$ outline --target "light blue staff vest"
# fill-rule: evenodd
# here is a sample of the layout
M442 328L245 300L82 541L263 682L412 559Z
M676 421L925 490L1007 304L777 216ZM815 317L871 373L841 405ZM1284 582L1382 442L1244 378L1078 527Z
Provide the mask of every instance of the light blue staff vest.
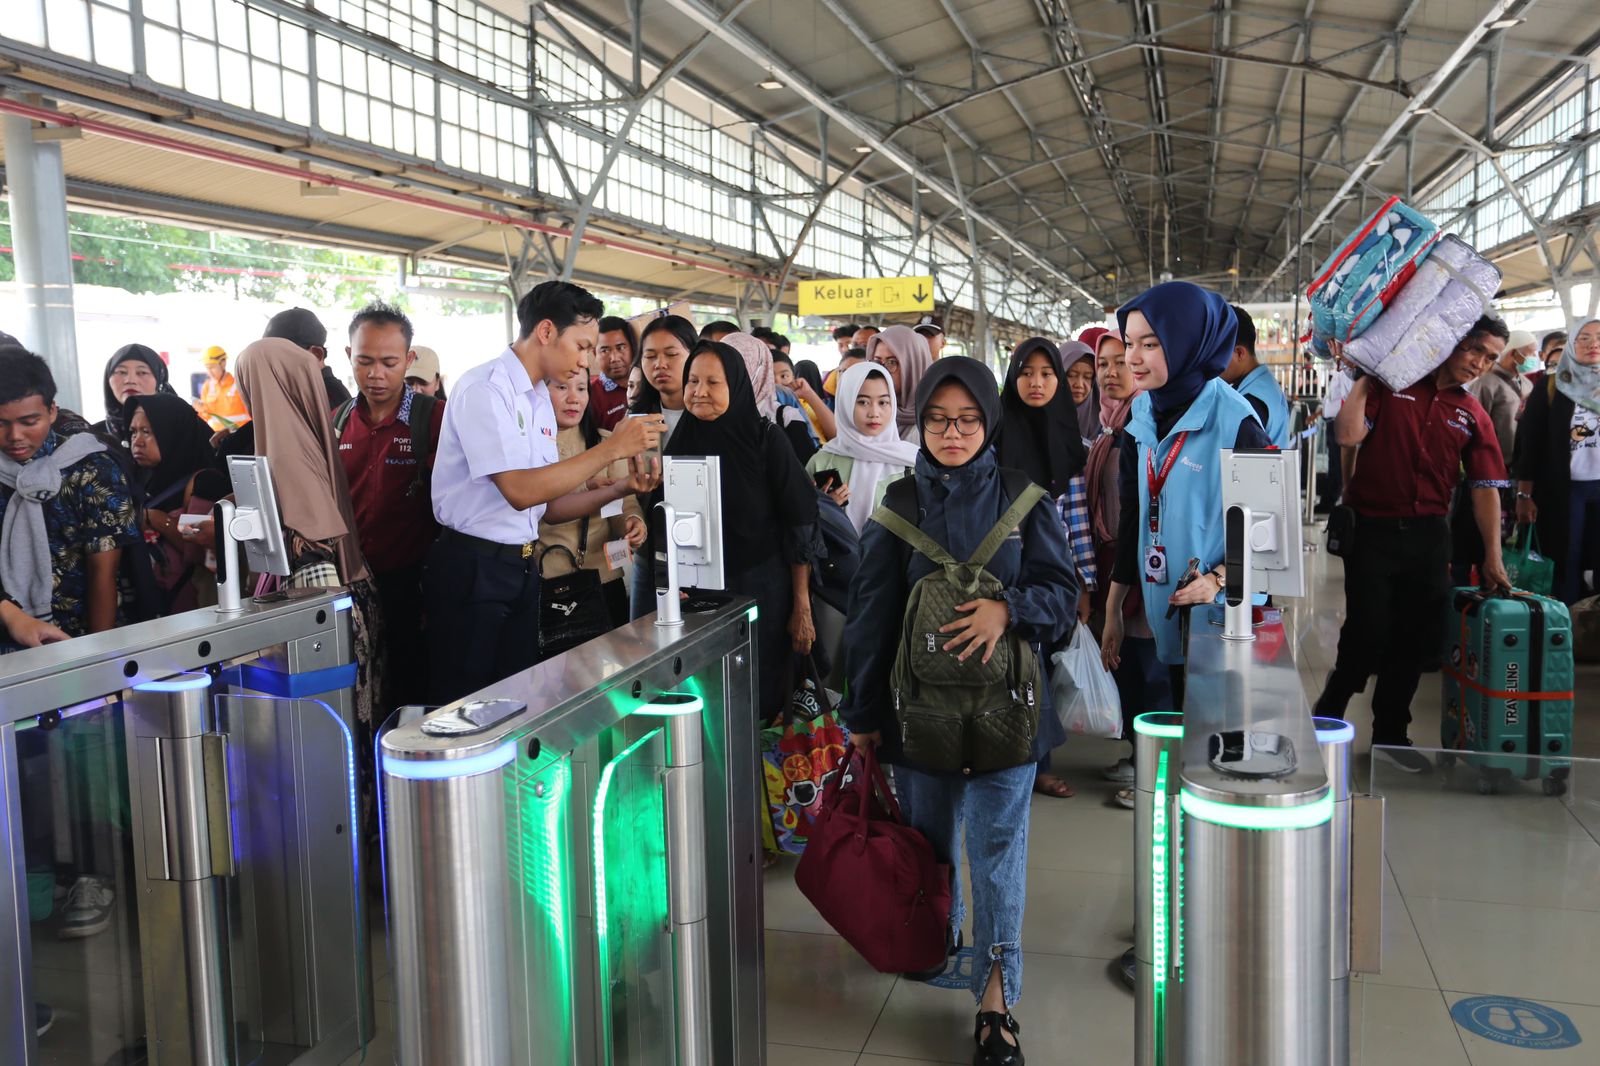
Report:
M1155 423L1149 395L1141 393L1134 401L1126 430L1138 444L1137 477L1139 506L1137 579L1143 583L1145 616L1156 638L1158 658L1169 665L1181 665L1186 657L1180 641L1179 614L1167 619L1168 602L1191 557L1199 559L1202 574L1223 562L1225 533L1222 499L1222 449L1234 447L1241 423L1256 416L1247 400L1219 378L1210 380L1156 448ZM1145 581L1144 559L1152 543L1149 525L1150 508L1148 466L1151 449L1155 446L1154 465L1158 473L1178 433L1189 431L1181 454L1171 469L1161 495L1159 542L1166 548L1167 580L1159 585Z
M1269 439L1281 450L1289 447L1290 410L1286 396L1267 366L1259 365L1236 385L1237 392L1247 397L1254 397L1264 404L1268 413L1268 419L1264 428Z

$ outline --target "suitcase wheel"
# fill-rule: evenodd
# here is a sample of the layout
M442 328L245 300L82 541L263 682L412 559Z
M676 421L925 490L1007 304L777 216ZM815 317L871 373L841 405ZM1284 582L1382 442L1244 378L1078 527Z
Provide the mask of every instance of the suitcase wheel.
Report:
M1436 762L1436 768L1442 772L1446 772L1453 768L1456 762L1456 756L1450 752L1441 752L1437 755Z
M1477 790L1480 795L1493 795L1499 792L1498 783L1489 771L1485 770L1480 772L1477 782Z
M1564 795L1567 791L1567 783L1563 778L1552 775L1541 780L1544 794L1548 796L1557 796Z

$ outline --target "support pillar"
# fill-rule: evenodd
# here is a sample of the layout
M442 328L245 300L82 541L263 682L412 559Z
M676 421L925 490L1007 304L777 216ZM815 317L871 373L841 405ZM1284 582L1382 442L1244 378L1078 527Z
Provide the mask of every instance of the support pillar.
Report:
M24 116L4 117L6 177L18 298L22 317L11 329L25 345L46 358L56 382L58 403L74 410L83 410L76 344L72 263L61 143L36 139L33 122Z

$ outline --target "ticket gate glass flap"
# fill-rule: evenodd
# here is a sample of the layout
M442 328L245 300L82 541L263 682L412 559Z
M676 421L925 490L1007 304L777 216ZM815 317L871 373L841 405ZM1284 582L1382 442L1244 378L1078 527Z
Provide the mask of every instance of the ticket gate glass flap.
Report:
M573 998L590 983L577 980L577 969L589 953L577 943L585 938L585 930L578 922L578 913L592 910L574 896L572 825L584 822L575 818L574 761L567 755L529 757L525 745L519 745L518 757L505 771L508 843L507 871L512 885L509 897L511 936L511 1030L513 1047L537 1055L519 1060L567 1064L591 1060L592 1034L580 1034L574 1024L579 1010Z
M1463 1047L1473 1062L1594 1061L1600 1041L1600 969L1594 963L1600 878L1600 760L1554 755L1532 757L1507 753L1414 749L1433 763L1429 772L1405 773L1379 754L1373 761L1368 791L1383 798L1382 973L1352 975L1353 1062L1358 1065L1395 1061L1399 1052L1419 1061L1457 1061ZM1568 1056L1543 1054L1569 1048Z
M616 751L601 767L593 803L593 856L596 942L602 1062L614 1066L643 1066L668 1060L663 1054L674 1045L674 1012L673 953L668 920L664 793L665 731L655 727Z
M350 728L330 705L317 700L228 694L217 697L217 729L226 736L229 829L234 849L232 872L225 882L232 977L232 1002L241 1063L339 1064L367 1043L374 1029L366 904L361 891L364 839L362 827L375 824L365 810L374 801L362 792L356 767L358 750Z
M39 1036L34 1063L65 1066L115 1061L126 1052L142 1053L146 1031L141 976L143 963L136 900L132 823L121 703L98 701L92 705L2 728L12 738L25 878L25 951L31 950L34 1008L41 1023L51 1019L51 1027ZM7 1057L16 1049L11 1039L6 1039Z

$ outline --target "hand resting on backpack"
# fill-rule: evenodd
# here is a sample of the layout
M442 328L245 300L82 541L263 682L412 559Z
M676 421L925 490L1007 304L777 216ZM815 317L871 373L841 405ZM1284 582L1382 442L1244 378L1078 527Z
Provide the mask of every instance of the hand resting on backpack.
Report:
M979 599L956 606L958 611L968 612L965 617L941 627L940 633L954 633L955 637L943 646L945 651L954 651L965 643L965 648L958 657L960 662L965 662L981 647L984 652L981 663L988 664L1000 639L1009 627L1010 615L1008 604L1000 600Z

